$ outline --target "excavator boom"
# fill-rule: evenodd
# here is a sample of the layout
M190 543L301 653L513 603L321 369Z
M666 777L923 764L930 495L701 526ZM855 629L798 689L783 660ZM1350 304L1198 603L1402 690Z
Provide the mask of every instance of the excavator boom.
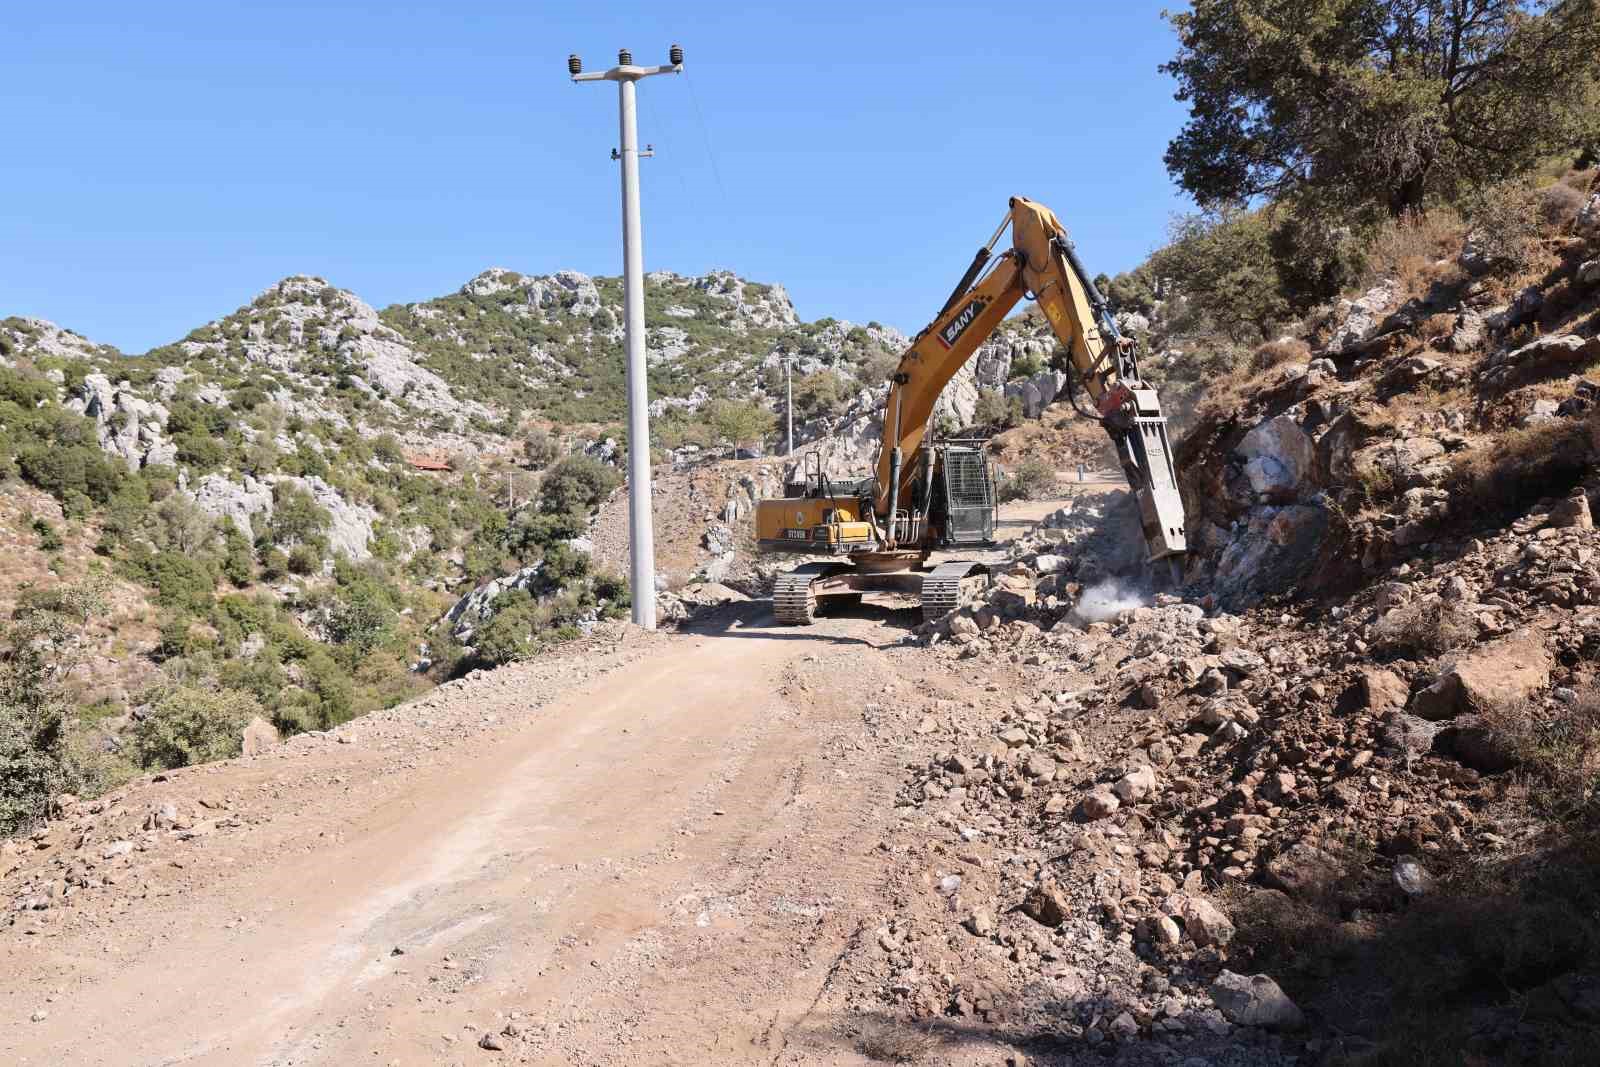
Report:
M1099 421L1111 437L1130 486L1140 504L1141 520L1152 560L1182 555L1186 550L1182 506L1171 461L1166 427L1156 392L1140 380L1131 341L1120 337L1107 301L1094 287L1061 225L1049 208L1017 196L1011 200L1008 216L952 294L937 318L915 338L897 367L885 405L883 445L877 464L875 511L891 517L911 495L919 473L917 464L906 462L917 454L938 396L953 376L989 337L1023 296L1032 295L1070 358L1069 389L1073 378L1081 384L1094 410L1080 412ZM1009 225L1014 247L1000 254L984 274L992 246Z

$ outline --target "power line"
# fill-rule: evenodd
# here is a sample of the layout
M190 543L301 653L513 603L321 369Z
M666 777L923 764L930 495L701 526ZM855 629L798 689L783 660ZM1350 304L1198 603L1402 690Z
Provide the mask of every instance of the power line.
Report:
M702 134L711 167L724 208L728 202L728 195L720 174L717 158L692 79L685 73L684 80L689 88L689 93Z

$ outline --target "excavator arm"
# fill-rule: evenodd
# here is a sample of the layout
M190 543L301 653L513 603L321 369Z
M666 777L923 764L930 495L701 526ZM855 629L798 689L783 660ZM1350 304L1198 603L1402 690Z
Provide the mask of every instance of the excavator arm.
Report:
M1068 390L1080 385L1093 408L1079 412L1100 422L1112 439L1127 480L1138 501L1151 560L1178 556L1186 551L1183 513L1164 420L1156 393L1139 377L1133 343L1119 334L1107 301L1095 288L1055 215L1043 205L1015 196L1006 218L983 248L935 320L915 338L895 369L884 411L883 447L877 462L875 512L886 519L889 547L894 547L895 516L902 501L910 500L920 473L917 458L939 393L1025 295L1036 300L1070 359ZM1008 226L1012 231L1012 248L992 257L993 248Z

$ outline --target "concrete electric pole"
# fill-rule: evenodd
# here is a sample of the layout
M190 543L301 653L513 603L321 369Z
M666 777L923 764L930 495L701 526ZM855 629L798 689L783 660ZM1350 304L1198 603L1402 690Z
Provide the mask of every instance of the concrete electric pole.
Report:
M643 296L642 241L638 186L638 160L635 82L647 76L682 72L683 49L674 43L669 50L670 64L659 66L634 66L629 50L620 50L617 66L603 72L583 74L580 57L570 54L567 65L573 82L610 80L619 83L620 149L612 151L612 159L620 160L623 218L624 282L629 443L628 468L631 548L631 585L633 622L648 630L656 629L656 599L651 492L651 474ZM654 154L647 145L646 156Z
M791 356L785 356L784 360L786 387L787 446L786 455L792 455L794 447L791 370L793 361Z

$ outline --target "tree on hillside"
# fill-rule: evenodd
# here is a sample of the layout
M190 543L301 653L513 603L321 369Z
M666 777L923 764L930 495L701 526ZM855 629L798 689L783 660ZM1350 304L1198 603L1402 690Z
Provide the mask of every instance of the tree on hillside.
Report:
M1275 324L1289 317L1291 310L1280 289L1278 269L1270 244L1271 224L1264 211L1246 212L1229 209L1179 218L1173 222L1170 244L1151 255L1147 268L1154 276L1174 279L1173 287L1181 298L1172 309L1175 331L1188 333L1218 331L1237 342L1256 342L1269 336Z
M719 438L729 443L736 450L743 445L757 442L773 430L776 424L776 416L758 404L751 402L725 400L713 403L710 407L710 417L712 425Z
M1169 16L1180 38L1178 55L1160 68L1178 81L1177 99L1190 103L1190 119L1166 151L1167 168L1186 189L1205 205L1308 192L1350 207L1383 207L1393 216L1418 212L1429 194L1454 195L1464 188L1514 175L1553 153L1580 149L1593 132L1600 71L1600 0L1194 0L1191 10Z

